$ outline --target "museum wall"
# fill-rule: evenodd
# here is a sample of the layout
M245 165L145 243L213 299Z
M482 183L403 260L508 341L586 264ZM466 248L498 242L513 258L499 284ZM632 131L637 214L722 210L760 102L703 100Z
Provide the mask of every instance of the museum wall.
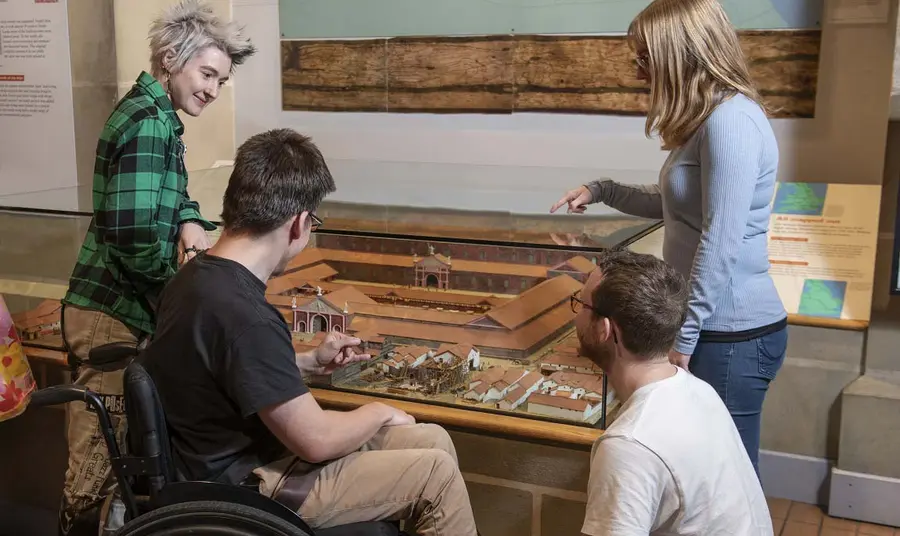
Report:
M364 195L398 204L422 203L474 205L523 211L542 211L566 189L590 178L605 176L652 183L665 156L655 141L644 138L642 117L550 114L476 115L292 112L281 111L279 44L273 37L279 35L278 0L233 0L233 17L244 22L260 47L260 55L243 67L235 89L236 142L271 126L290 126L311 134L342 173L338 176L339 199ZM880 183L890 80L892 30L885 25L825 26L822 41L815 119L780 119L774 121L782 151L781 180L818 180L828 182ZM375 190L365 182L402 185L416 182L430 190L423 193L399 187ZM254 81L242 86L241 77Z
M82 0L67 3L75 129L76 158L78 185L90 185L93 178L94 159L97 137L117 100L116 89L116 50L114 36L113 0Z

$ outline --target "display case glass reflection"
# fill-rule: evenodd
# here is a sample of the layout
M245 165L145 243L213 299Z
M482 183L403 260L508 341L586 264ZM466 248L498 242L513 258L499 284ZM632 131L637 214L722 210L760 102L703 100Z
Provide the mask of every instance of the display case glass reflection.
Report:
M578 305L572 299L582 288L610 234L570 233L552 235L535 228L519 234L532 233L531 242L506 242L472 238L465 240L418 236L411 227L409 236L353 233L322 229L304 252L290 263L285 272L269 281L268 300L281 311L291 329L297 352L312 349L331 331L347 332L359 338L373 358L326 376L309 379L312 386L323 387L600 427L616 401L599 368L580 354L573 323ZM655 230L655 222L615 219L605 222L617 230L631 229L625 238L606 247L621 246Z
M268 283L267 300L281 312L290 330L297 352L314 348L330 330L357 335L372 359L338 371L327 377L309 378L310 386L588 426L601 426L616 402L599 369L579 353L571 297L578 292L594 267L596 252L609 247L640 248L660 230L659 222L622 217L540 216L327 203L317 213L326 223L313 236L309 247ZM0 218L21 230L0 249L6 259L16 261L0 274L0 287L26 298L16 300L16 323L24 344L36 352L63 351L59 321L59 302L90 216L86 214L40 214L24 210L0 212Z

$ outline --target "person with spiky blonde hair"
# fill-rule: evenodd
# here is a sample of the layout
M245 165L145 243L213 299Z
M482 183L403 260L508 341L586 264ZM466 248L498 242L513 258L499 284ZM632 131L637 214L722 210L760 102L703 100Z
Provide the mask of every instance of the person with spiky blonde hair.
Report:
M106 401L120 441L124 436L125 420L121 378L128 362L94 363L88 357L92 349L108 343L122 342L141 345L155 330L155 303L161 290L177 269L211 244L206 233L217 227L202 217L199 205L187 195L187 173L184 161L183 124L177 112L198 117L215 99L236 68L256 51L240 26L216 16L210 7L196 0L182 0L165 11L149 28L150 72L142 71L131 88L117 104L101 132L96 151L93 185L93 215L62 303L63 334L74 382L98 392ZM59 516L60 534L98 533L99 506L114 488L108 455L100 433L96 416L82 405L67 405L68 464Z

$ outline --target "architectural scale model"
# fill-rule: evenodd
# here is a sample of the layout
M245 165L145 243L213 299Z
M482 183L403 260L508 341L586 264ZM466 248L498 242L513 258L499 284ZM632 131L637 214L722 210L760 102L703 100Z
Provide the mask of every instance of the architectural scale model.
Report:
M467 406L475 406L591 423L599 420L603 394L602 372L589 360L578 355L570 297L580 289L595 264L581 255L552 259L551 266L529 262L527 255L519 262L455 259L422 242L396 240L407 245L393 248L413 250L408 254L310 247L293 260L283 274L268 281L268 300L280 311L293 331L297 350L314 347L329 330L349 333L363 340L374 359L313 382L354 390L384 393ZM474 248L468 256L481 257Z
M519 262L456 259L423 242L408 242L409 255L311 247L300 254L282 274L267 281L267 299L282 314L293 335L294 349L299 352L317 347L329 331L350 333L362 341L360 351L370 353L372 359L345 367L326 377L309 378L310 385L396 395L421 400L594 424L601 418L604 394L602 373L590 360L579 355L570 297L583 287L583 282L595 265L587 258L575 255L546 264L532 263L527 255ZM15 315L14 319L24 344L60 346L60 303L49 299L32 310ZM607 405L614 398L607 390ZM481 256L473 248L469 256Z

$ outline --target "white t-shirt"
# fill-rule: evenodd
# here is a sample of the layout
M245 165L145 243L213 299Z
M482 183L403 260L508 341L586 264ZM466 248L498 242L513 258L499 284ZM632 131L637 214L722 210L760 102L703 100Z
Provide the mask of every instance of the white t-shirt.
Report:
M625 403L619 416L593 447L586 516L581 532L590 536L667 535L687 535L772 536L773 528L767 504L761 486L732 419L722 401L710 385L679 368L675 376L641 387Z

